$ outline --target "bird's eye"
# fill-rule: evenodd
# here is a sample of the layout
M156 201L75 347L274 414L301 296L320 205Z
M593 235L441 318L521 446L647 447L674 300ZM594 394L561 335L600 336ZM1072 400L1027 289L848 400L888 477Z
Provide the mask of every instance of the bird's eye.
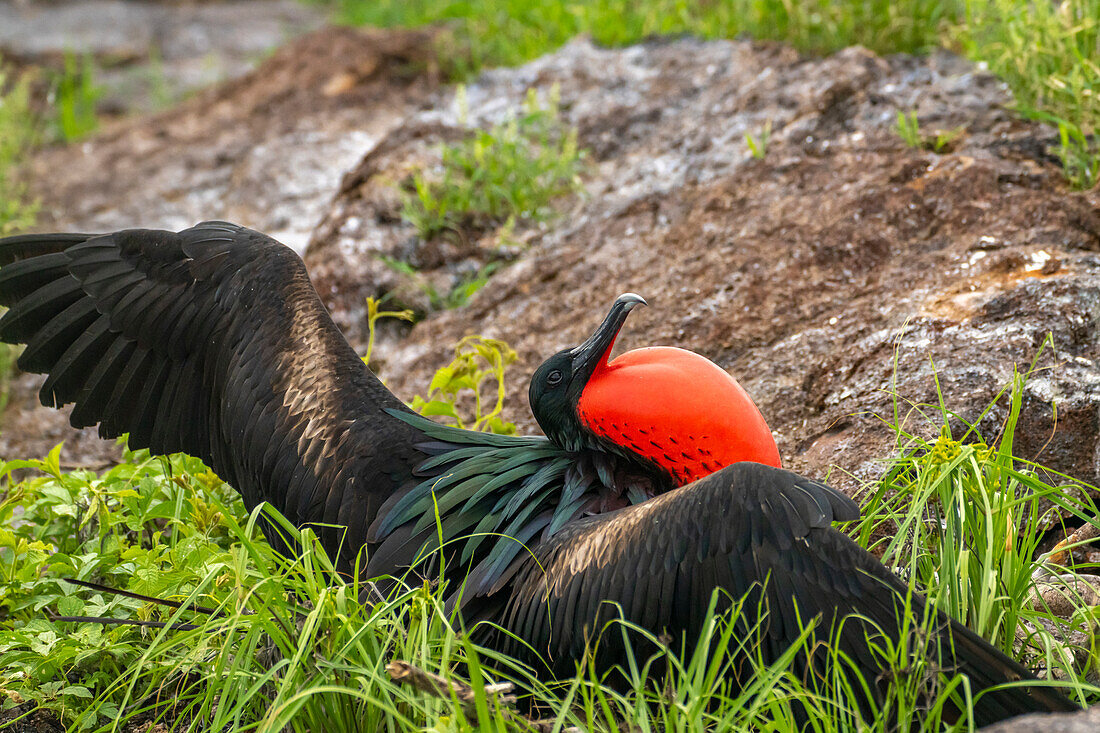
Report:
M549 386L555 386L561 382L563 377L560 370L552 370L547 376L546 381Z

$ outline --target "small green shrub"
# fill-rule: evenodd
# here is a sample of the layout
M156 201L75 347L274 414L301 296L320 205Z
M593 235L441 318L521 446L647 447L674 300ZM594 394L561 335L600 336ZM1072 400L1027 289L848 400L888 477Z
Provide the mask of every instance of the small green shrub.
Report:
M553 90L545 107L540 102L533 88L528 94L521 111L488 130L478 130L459 144L443 146L442 169L438 175L422 172L412 176L411 189L404 194L403 217L415 226L420 238L429 239L445 231L483 230L500 224L513 217L528 221L540 221L551 215L549 204L556 198L580 189L579 176L585 152L578 148L576 130L562 124L559 113L557 89Z
M95 68L93 59L89 56L79 57L70 51L65 53L63 71L55 76L53 92L53 102L55 110L54 127L59 138L67 142L83 138L98 129L99 123L97 104L103 93L103 89L94 82Z
M503 434L515 434L516 424L502 420L505 393L504 370L518 358L515 351L502 341L480 336L466 336L455 346L455 356L451 363L436 372L429 386L427 397L415 396L409 406L425 415L446 417L448 423L457 427ZM482 393L490 380L496 383L495 397L488 398ZM463 396L472 397L473 405L463 417Z

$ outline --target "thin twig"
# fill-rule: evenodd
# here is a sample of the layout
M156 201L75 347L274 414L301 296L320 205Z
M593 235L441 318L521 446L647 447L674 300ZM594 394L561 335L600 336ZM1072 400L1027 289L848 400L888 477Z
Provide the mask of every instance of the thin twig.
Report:
M392 680L400 684L407 684L428 695L446 700L457 699L467 720L473 725L477 725L478 721L475 690L467 683L457 680L451 680L419 668L405 661L395 660L386 665L386 670ZM511 694L515 686L510 682L495 683L483 687L486 697L498 696L497 700L504 708L502 713L524 723L538 733L550 733L555 725L553 720L532 720L508 709L516 704L516 696ZM561 733L579 733L579 728L572 727L562 729Z

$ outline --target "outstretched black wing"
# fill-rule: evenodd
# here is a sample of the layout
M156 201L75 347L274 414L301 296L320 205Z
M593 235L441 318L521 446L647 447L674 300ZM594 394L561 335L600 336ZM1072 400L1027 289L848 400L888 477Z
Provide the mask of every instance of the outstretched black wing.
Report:
M131 448L147 447L157 453L186 452L201 458L242 493L250 507L267 500L297 524L328 523L349 528L320 530L329 551L342 546L354 552L364 545L367 527L385 498L409 477L423 455L412 447L423 436L412 426L384 411L407 409L368 370L336 328L312 286L300 257L264 234L223 222L206 222L181 232L129 230L103 235L57 234L19 236L0 240L0 303L11 308L0 320L0 341L27 343L18 365L26 371L49 374L39 396L45 405L75 404L70 420L77 428L98 424L101 436L112 437L128 432Z
M747 598L741 619L746 634L766 608L759 647L764 662L775 661L814 617L820 617L818 640L827 640L836 622L857 613L871 623L845 621L836 627L837 645L866 671L878 671L865 635L876 627L896 637L907 612L918 629L925 602L915 595L906 606L907 587L872 556L830 525L833 521L858 518L858 506L837 491L790 472L752 463L738 463L683 488L628 508L572 522L534 550L535 558L522 558L511 570L512 584L497 597L467 599L467 620L490 619L525 642L484 624L474 633L481 642L529 662L538 669L547 660L554 676L570 676L607 621L621 614L623 618L656 634L664 632L693 645L704 625L714 588L722 588L731 599ZM933 626L938 632L932 651L942 655L943 664L970 675L975 691L1032 675L964 627L941 615ZM1007 689L984 696L976 715L990 721L1038 709L1071 710L1076 707L1056 691L1036 687ZM615 628L594 646L598 670L625 663L621 631Z

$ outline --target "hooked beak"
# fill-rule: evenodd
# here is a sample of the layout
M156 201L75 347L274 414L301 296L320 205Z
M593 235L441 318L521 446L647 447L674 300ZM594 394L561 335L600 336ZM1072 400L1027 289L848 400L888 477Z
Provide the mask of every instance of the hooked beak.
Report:
M573 378L586 381L596 369L598 365L605 362L630 311L638 305L648 305L644 298L634 293L625 293L616 298L608 314L593 334L584 342L569 352L573 362Z

